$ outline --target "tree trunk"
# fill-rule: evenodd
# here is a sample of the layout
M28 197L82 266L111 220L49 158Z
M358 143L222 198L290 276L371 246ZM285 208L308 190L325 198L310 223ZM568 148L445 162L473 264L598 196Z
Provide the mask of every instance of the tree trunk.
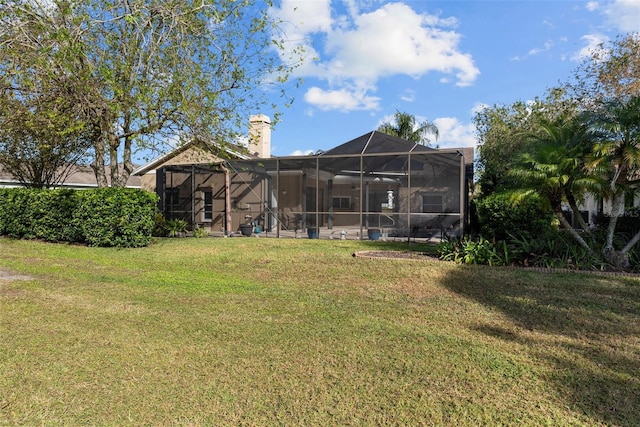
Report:
M618 191L613 194L612 199L612 204L607 231L605 244L602 250L603 258L610 264L619 270L628 270L630 266L628 251L630 247L626 250L619 251L614 248L613 243L617 221L623 210L624 202L624 194Z
M612 204L606 236L605 246L605 250L612 249L613 247L613 241L618 218L622 213L624 205L624 195L618 191L613 193L612 200Z
M108 113L104 109L101 111L97 109L93 111L97 120L93 124L93 138L94 160L91 166L95 173L98 188L105 188L109 186L106 171L106 158L105 160L106 144L105 135L108 128Z
M557 218L561 224L569 233L580 246L587 250L589 254L593 256L594 258L598 258L597 254L593 250L577 231L572 227L565 217L562 211L561 207L554 208L554 212Z
M95 142L94 147L94 160L91 166L94 171L96 178L98 188L104 188L108 187L108 182L106 174L105 165L105 151L104 142L101 140Z
M605 247L602 252L605 260L607 262L618 270L625 271L630 268L630 264L628 252L618 251L611 247Z
M577 221L580 226L586 233L591 234L589 226L582 217L578 208L577 203L575 198L571 192L566 192L565 195L575 217Z
M638 243L639 240L640 242L640 231L638 231L633 237L625 246L622 250L622 252L626 253L630 251L633 246Z
M630 239L622 250L615 250L612 245L610 246L606 246L603 250L603 255L606 261L611 264L617 269L622 270L628 270L630 267L629 252L640 240L640 230Z

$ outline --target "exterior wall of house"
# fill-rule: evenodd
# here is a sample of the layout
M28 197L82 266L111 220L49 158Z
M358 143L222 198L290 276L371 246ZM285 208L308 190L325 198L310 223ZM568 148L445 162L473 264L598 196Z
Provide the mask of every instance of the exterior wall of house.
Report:
M141 188L147 191L151 192L155 192L156 190L156 171L154 170L140 177Z
M168 160L163 166L178 165L205 164L216 164L222 161L219 157L212 154L204 151L201 149L196 147L192 147L178 154L174 157Z
M596 217L600 214L611 215L612 208L611 201L606 199L602 200L592 195L587 195L582 203L578 205L579 210L587 217L586 220L590 226L594 226ZM627 196L625 203L625 207L640 207L640 190L636 189L635 194ZM569 211L570 209L567 205L565 210ZM578 226L575 222L573 225Z
M334 183L331 198L326 201L331 208L331 212L332 222L334 227L355 227L359 225L360 221L360 210L362 205L360 195L360 186L359 179L354 178L353 182L341 183Z
M241 224L249 222L269 231L286 230L300 230L316 226L330 229L351 228L395 228L406 237L407 230L433 218L450 215L453 221L461 221L461 174L464 170L459 152L425 153L379 156L307 156L260 161L249 159L233 161L226 164L230 171L229 196L225 192L225 174L221 168L202 166L220 163L220 158L188 149L164 160L160 159L140 170L158 167L157 172L151 171L142 177L143 188L152 191L164 188L162 210L168 218L179 217L211 231L237 232ZM226 224L226 213L230 214L230 223ZM360 167L366 170L365 174L358 173ZM227 196L230 200L228 207L226 202Z

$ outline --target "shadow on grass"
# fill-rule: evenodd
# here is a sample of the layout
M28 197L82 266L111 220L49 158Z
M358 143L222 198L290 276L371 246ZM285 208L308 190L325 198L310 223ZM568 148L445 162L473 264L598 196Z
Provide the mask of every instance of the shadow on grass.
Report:
M435 254L437 251L437 244L428 242L386 241L381 240L373 241L365 241L367 240L361 242L362 247L372 250L391 250L405 252L409 252L430 253Z
M543 378L556 388L568 406L594 420L610 425L640 426L640 279L614 278L585 274L549 274L474 266L459 266L444 279L444 286L493 310L499 310L513 322L513 326L475 325L474 329L489 336L526 345L533 356L548 366Z

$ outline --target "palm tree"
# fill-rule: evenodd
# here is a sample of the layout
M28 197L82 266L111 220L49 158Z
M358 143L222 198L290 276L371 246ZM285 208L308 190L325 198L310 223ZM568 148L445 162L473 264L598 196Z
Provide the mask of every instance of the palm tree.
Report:
M594 152L589 165L595 173L599 173L607 179L608 185L605 194L609 196L612 205L603 253L605 260L622 269L629 267L628 251L640 240L640 232L636 233L621 250L616 250L613 245L616 226L618 218L624 213L624 195L629 189L630 182L640 174L640 96L636 96L626 101L616 99L602 103L602 108L592 115L590 124L601 136L594 148Z
M585 193L598 187L598 181L587 174L584 159L592 144L591 135L586 126L576 118L559 118L552 121L545 120L540 123L540 132L530 137L531 144L528 150L520 156L519 162L508 172L509 176L515 180L520 189L520 195L524 196L534 192L542 196L560 223L578 243L596 257L595 252L584 239L565 218L563 211L563 202L567 202L570 206L574 213L578 213L578 201L583 199ZM588 226L579 214L578 221L583 229L588 231Z
M439 136L439 131L436 125L426 120L417 124L415 116L399 111L395 112L393 122L386 122L379 126L377 130L383 133L399 137L409 141L428 146L430 145L430 140L427 135L431 134L435 136L436 142Z

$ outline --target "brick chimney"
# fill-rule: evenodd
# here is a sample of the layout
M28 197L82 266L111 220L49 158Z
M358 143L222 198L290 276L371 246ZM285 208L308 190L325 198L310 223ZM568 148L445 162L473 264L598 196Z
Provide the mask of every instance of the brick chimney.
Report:
M268 116L261 114L250 116L249 135L249 151L256 154L259 158L267 158L271 157L270 150L271 152L271 124L270 119Z

